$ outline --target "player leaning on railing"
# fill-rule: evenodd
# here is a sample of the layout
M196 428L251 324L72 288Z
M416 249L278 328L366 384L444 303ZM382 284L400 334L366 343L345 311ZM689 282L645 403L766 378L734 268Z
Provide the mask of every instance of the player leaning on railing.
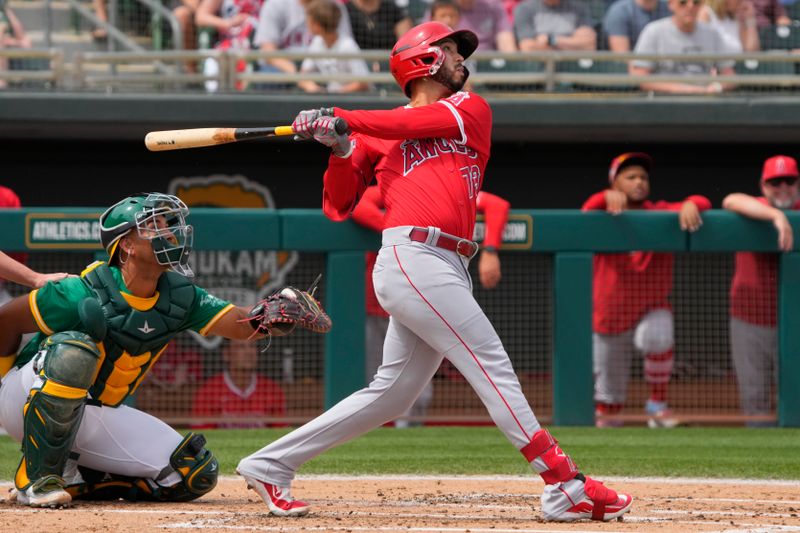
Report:
M102 244L109 254L108 263L98 261L88 266L81 275L48 284L0 308L0 360L8 371L0 388L0 424L22 445L23 457L15 475L13 501L35 507L66 506L73 498L189 501L214 489L218 474L217 462L201 435L190 433L184 437L157 418L121 403L134 391L175 335L185 330L237 339L289 334L296 325L322 332L330 328L330 321L310 294L288 287L249 309L218 299L186 279L192 274L187 261L192 246L193 228L185 222L189 209L175 196L154 193L128 197L109 208L100 218ZM21 333L39 332L17 353Z

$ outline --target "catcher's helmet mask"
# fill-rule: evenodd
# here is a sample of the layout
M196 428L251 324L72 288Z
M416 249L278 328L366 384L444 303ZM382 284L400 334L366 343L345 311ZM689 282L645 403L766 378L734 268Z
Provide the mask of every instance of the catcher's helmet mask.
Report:
M466 60L477 49L478 41L476 34L468 30L461 30L455 31L443 23L432 21L418 25L407 32L397 41L390 55L390 70L406 96L410 97L410 82L419 78L432 76L439 70L445 59L444 51L436 44L450 38L456 45L459 54ZM465 75L469 74L465 67Z
M193 228L185 222L189 212L185 203L175 196L159 193L141 193L124 199L107 209L100 217L101 239L102 244L112 260L117 249L120 239L135 228L138 236L150 242L158 264L168 266L177 273L189 277L194 275L188 264L188 259L193 243Z

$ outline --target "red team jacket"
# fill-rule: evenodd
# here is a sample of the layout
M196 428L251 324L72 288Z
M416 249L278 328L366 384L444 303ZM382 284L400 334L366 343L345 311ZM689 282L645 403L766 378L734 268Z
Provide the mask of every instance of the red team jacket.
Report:
M477 213L484 213L486 230L483 245L499 249L502 242L502 234L507 221L510 204L501 197L482 191L478 193L476 205ZM381 232L384 228L384 212L385 206L378 186L370 186L365 191L352 213L352 217L355 222L376 232ZM366 311L368 315L388 317L388 315L379 304L375 293L372 277L372 273L378 253L370 251L366 255L366 277L365 281L366 301Z
M196 392L195 397L192 416L196 418L225 417L230 418L254 416L263 417L284 417L286 413L286 403L284 394L279 384L262 375L257 375L253 384L249 389L242 391L237 390L224 372L209 378ZM261 422L243 423L230 422L214 424L194 425L195 428L226 428L267 427L266 423ZM274 426L283 424L268 424Z
M672 288L674 254L645 251L635 251L627 253L611 253L595 254L593 262L593 331L603 334L617 334L630 330L649 311L661 308L670 309L668 298ZM650 201L646 200L641 209L654 210L679 211L683 202ZM583 205L582 211L606 209L605 190L591 196ZM696 204L701 212L712 206L707 198L693 194L686 199Z
M774 253L739 252L735 253L735 269L730 292L730 315L745 322L756 325L773 327L777 326L777 267L778 255ZM758 201L769 206L768 199L759 196ZM800 200L790 208L794 210L800 209Z
M353 134L354 149L350 158L340 158L332 154L324 176L323 211L331 220L342 221L348 216L375 177L385 206L384 224L386 228L409 225L440 227L444 232L466 239L472 239L476 213L476 204L490 150L491 141L492 113L484 99L472 93L460 92L428 105L373 111L351 111L335 108L335 116L346 119Z

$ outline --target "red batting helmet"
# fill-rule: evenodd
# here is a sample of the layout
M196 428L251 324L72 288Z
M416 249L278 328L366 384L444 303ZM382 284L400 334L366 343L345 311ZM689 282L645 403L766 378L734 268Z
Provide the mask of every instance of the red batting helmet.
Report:
M409 82L415 79L433 75L437 72L444 60L444 55L440 48L434 44L449 37L456 43L459 54L466 59L475 51L478 45L478 39L475 33L468 30L455 31L441 22L430 21L416 26L407 32L397 41L390 55L390 71L406 95L410 97Z

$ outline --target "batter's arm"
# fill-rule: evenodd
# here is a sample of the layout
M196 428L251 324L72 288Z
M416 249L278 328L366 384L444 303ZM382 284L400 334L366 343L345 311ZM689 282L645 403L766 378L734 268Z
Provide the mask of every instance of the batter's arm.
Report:
M329 165L323 177L323 213L333 221L342 221L348 218L367 187L372 182L376 157L367 146L365 141L356 135L353 140L354 144L350 157L341 158L332 153L329 159Z
M367 188L352 212L352 219L360 225L379 233L383 231L385 214L383 200L380 189L376 184Z
M334 107L335 116L344 118L352 131L387 140L395 140L439 137L458 140L461 144L467 144L468 131L475 135L479 132L488 134L491 130L492 116L489 106L481 97L468 93L459 93L428 105L416 107L403 107L390 110L350 111Z

